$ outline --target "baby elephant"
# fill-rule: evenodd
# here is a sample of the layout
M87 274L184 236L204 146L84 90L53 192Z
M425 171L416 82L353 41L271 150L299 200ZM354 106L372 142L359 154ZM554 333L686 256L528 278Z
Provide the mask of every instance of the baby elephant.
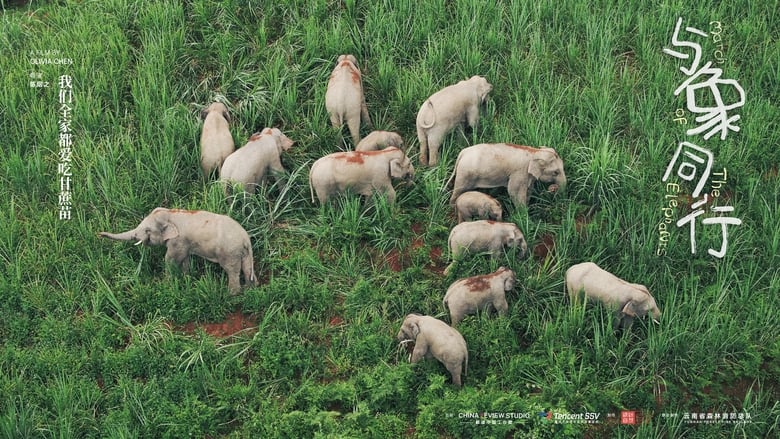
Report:
M317 160L312 166L309 176L311 197L313 203L315 191L321 205L324 204L335 195L349 191L365 196L370 196L375 192L384 193L390 203L394 202L396 195L391 179L402 179L411 184L414 177L414 169L409 159L399 148L389 147L379 151L367 151L341 152L330 154Z
M361 119L368 127L372 126L366 104L362 84L362 74L358 67L356 58L352 55L340 55L337 64L330 76L325 97L325 103L333 128L341 128L346 122L355 146L360 142L360 127Z
M452 375L453 384L459 387L462 386L461 373L466 374L468 363L468 352L466 342L459 332L445 323L433 317L416 314L408 314L404 320L397 336L398 341L402 343L414 341L414 349L411 356L411 363L415 363L424 358L434 358L441 362Z
M256 285L257 279L254 270L254 261L249 235L240 224L228 216L204 211L193 211L158 207L142 220L136 228L119 234L100 232L99 236L116 240L129 241L137 241L135 245L166 245L165 261L178 265L185 274L189 268L189 258L192 253L219 264L228 273L229 291L233 294L240 292L239 273L243 272L246 283L250 285Z
M445 270L444 274L448 275L453 267L458 256L465 252L473 254L484 252L489 253L492 257L497 258L501 256L505 248L519 248L518 257L524 258L527 252L527 244L522 233L514 223L500 222L488 220L480 220L469 222L464 222L457 225L450 232L448 244L453 261Z
M510 268L502 267L490 274L474 276L456 281L449 287L443 300L443 304L449 310L453 327L462 321L465 315L474 314L481 309L493 308L501 315L506 315L508 308L505 293L513 289L516 281L515 273Z
M281 162L280 156L282 152L290 149L294 142L287 137L277 128L266 128L260 133L253 134L246 145L227 157L221 169L221 180L226 183L230 182L243 183L245 191L251 194L255 192L257 186L264 183L269 173L281 174L286 172Z
M620 320L620 328L627 328L631 326L634 317L643 317L649 312L654 322L659 323L661 312L652 296L644 285L629 283L604 270L592 262L585 262L571 266L565 273L565 284L572 303L576 303L581 291L585 292L586 298L595 300L612 309L616 309L616 315Z
M403 149L403 140L398 133L386 131L373 131L358 143L355 149L357 151L367 151L380 150L392 146Z
M201 148L201 167L205 176L209 176L211 172L215 170L219 171L224 161L235 149L234 141L231 133L229 129L229 124L230 118L227 109L224 104L218 102L214 102L202 111L201 116L204 120L200 142Z
M482 76L473 76L469 79L461 81L456 84L447 87L431 95L422 105L418 112L416 122L417 134L420 145L420 164L424 166L433 166L437 164L439 157L439 148L445 136L465 120L469 127L476 128L479 118L480 107L486 100L488 94L492 89L492 85Z
M483 193L475 191L469 191L461 194L456 200L455 205L458 223L472 220L475 216L479 219L488 219L498 221L502 221L502 208L499 202L495 198Z

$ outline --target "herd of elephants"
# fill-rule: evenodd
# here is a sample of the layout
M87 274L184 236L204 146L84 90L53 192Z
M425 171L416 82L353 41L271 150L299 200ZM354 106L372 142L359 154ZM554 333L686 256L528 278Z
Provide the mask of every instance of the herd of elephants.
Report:
M550 184L548 190L554 192L565 188L566 180L562 160L554 149L499 143L471 145L460 152L448 185L452 186L451 204L457 213L458 223L450 232L448 246L453 262L463 253L484 253L500 258L508 248L523 258L528 252L525 238L515 223L502 221L502 206L495 198L473 189L505 187L514 205L527 205L530 191L536 181ZM394 132L375 131L360 140L360 123L371 126L362 86L362 76L354 56L341 54L328 81L325 102L333 127L347 125L356 149L327 155L313 162L309 175L311 197L324 204L336 196L347 193L369 196L380 193L392 204L396 195L392 180L414 180L414 167L404 151L402 137ZM116 234L101 231L100 237L168 247L164 260L178 265L186 274L192 254L217 263L226 271L231 295L241 291L240 274L247 285L257 285L251 240L245 229L229 216L208 212L157 207L135 229ZM467 343L455 326L467 315L491 308L502 316L508 309L505 293L515 287L515 272L502 266L495 272L456 280L447 290L442 302L450 313L451 325L430 316L410 314L405 317L397 336L399 343L414 343L410 361L434 357L451 372L453 385L460 386L468 363ZM270 176L285 172L279 156L295 143L276 128L268 128L251 136L245 146L236 150L229 126L230 118L225 104L214 102L203 110L204 121L201 138L201 166L205 176L217 173L228 189L237 183L250 194ZM493 87L484 77L474 76L436 92L423 102L416 119L420 166L434 166L438 162L440 145L448 134L464 123L473 128L478 124L480 109ZM661 312L645 286L624 281L590 261L571 266L565 273L565 284L573 304L583 295L614 310L622 328L630 327L634 317L650 315L657 324Z

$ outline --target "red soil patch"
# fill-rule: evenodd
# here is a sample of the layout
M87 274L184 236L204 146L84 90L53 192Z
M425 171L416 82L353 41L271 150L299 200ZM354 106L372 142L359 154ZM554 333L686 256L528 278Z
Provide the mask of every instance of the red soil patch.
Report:
M533 248L533 252L536 259L543 261L548 258L555 248L554 235L547 233L542 236L542 242L536 244Z
M186 333L193 333L196 328L200 328L205 332L214 337L225 338L245 329L251 328L256 326L256 316L243 314L239 310L228 315L225 321L218 323L197 324L193 322L187 323L179 328Z
M421 223L415 223L411 225L411 231L417 235L422 235L424 231L424 225Z
M333 316L329 321L329 325L333 327L339 326L343 324L344 323L344 319L338 316Z
M385 263L391 270L395 272L399 272L403 269L403 265L401 261L403 256L397 249L392 249L388 254L385 259Z

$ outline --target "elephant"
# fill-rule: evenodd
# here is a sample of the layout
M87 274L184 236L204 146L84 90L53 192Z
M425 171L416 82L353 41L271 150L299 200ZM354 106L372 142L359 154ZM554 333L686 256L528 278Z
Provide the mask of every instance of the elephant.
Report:
M367 151L380 150L392 146L398 147L403 150L404 143L402 138L398 133L386 131L373 131L358 143L355 149L357 151Z
M434 358L441 362L451 374L453 384L459 387L463 386L461 376L466 374L468 367L468 352L465 340L461 334L455 329L440 320L430 316L415 314L409 314L405 318L397 335L397 340L401 343L414 342L414 348L410 361L415 363L424 358Z
M357 66L357 61L354 55L340 55L329 79L325 97L325 105L330 116L330 120L334 128L341 128L346 122L355 146L360 142L360 124L362 120L368 127L372 127L366 103L362 85L362 75L360 70Z
M654 323L659 323L661 312L649 291L645 285L630 283L601 268L593 262L585 262L571 266L565 273L565 284L572 304L576 304L582 291L588 299L593 299L612 309L616 309L616 316L620 321L620 328L629 328L632 324L635 317L641 318L650 313Z
M457 219L458 223L469 221L475 217L482 219L488 219L498 221L502 221L502 208L499 202L495 198L483 193L475 191L469 191L461 194L457 199L455 203L455 207L457 214Z
M266 128L260 133L253 134L246 145L236 151L226 158L221 170L221 179L227 186L231 182L243 183L245 191L251 194L255 192L257 186L264 183L270 173L275 173L277 176L286 172L281 162L280 156L283 151L287 151L294 143L277 128Z
M420 145L420 164L424 166L433 166L437 164L439 157L439 148L443 141L444 137L465 120L469 127L476 128L479 120L480 107L486 100L488 95L492 90L492 85L482 76L472 76L471 78L446 87L430 96L422 105L417 115L416 122L417 135Z
M319 159L312 165L309 176L311 198L313 203L315 191L320 203L324 204L335 195L349 190L364 196L370 196L375 192L384 193L391 204L395 201L396 193L392 185L391 178L404 180L410 185L414 180L414 168L405 153L396 147L389 147L379 151L365 151L341 152L330 154Z
M153 210L136 228L119 234L104 232L97 234L101 237L125 241L137 241L135 245L165 245L167 249L165 261L175 263L185 274L189 269L189 255L194 254L219 264L227 273L230 293L237 294L240 290L239 272L243 272L245 282L250 286L258 284L254 269L254 259L249 235L240 224L228 216L204 211L173 209L158 207Z
M451 324L454 328L462 321L465 315L474 314L479 310L491 307L497 311L499 315L506 315L508 308L505 292L510 291L514 288L516 280L515 273L507 267L501 267L496 271L490 274L474 276L459 280L451 284L443 299L443 305L449 310L451 318Z
M454 170L447 184L449 186L454 184L450 203L453 204L463 192L477 188L506 187L510 197L515 205L527 205L530 197L528 190L536 180L552 184L548 189L553 192L565 189L566 181L562 160L554 149L544 147L539 149L530 147L505 143L496 144L479 144L465 148L459 153Z
M454 226L449 235L448 244L453 262L445 269L444 274L448 275L453 267L458 256L465 252L473 254L486 252L495 259L503 255L504 248L519 248L520 252L518 257L523 258L527 255L527 243L522 233L514 223L508 222L498 222L490 220L478 220L470 222L464 222Z
M213 171L219 171L224 161L229 155L235 151L235 147L233 138L229 128L230 117L227 109L224 104L215 101L201 112L201 116L204 121L200 142L201 148L201 157L200 162L204 175L208 177Z

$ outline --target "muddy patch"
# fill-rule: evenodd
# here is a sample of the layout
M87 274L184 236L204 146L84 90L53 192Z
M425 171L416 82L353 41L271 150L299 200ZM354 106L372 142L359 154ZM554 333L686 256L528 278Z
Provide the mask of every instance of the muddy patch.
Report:
M541 242L537 243L533 248L533 253L535 258L539 261L545 261L548 257L552 257L554 252L555 246L554 235L549 233L545 233L541 238Z
M214 323L203 323L201 324L193 322L187 323L177 328L180 331L191 334L199 328L213 337L220 338L224 338L229 337L239 332L247 329L256 327L256 316L245 314L239 311L227 315L225 321Z

